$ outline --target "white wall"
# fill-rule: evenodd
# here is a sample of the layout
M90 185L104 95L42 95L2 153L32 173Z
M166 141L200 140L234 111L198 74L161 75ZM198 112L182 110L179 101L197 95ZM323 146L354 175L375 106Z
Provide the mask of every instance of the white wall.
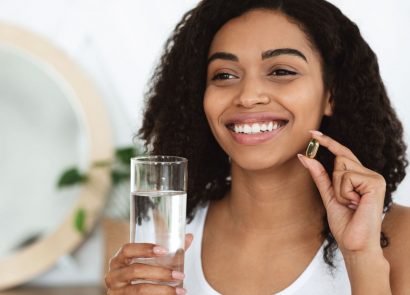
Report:
M147 81L159 56L164 41L184 12L196 4L198 0L104 0L38 0L34 1L16 0L0 0L0 21L7 21L44 35L65 51L86 70L101 92L110 114L115 134L115 141L118 146L130 144L132 135L140 125L142 109L142 96ZM406 0L331 0L338 6L361 28L363 34L379 57L381 72L392 101L405 126L407 143L410 137L410 92L409 88L410 66L410 3ZM402 184L396 195L399 202L410 206L410 176Z

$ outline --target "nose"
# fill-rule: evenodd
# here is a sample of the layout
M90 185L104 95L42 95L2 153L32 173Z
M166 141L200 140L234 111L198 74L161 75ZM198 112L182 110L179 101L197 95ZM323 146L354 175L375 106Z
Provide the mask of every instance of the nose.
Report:
M271 100L270 96L263 85L263 82L258 80L257 78L248 78L243 80L241 89L236 98L235 101L236 106L241 106L247 108L251 108L257 105L262 104L268 104Z

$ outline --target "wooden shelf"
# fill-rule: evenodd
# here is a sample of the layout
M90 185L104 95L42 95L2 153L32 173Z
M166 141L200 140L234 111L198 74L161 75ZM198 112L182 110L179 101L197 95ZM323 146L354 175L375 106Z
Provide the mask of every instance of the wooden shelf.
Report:
M23 287L0 292L1 295L75 295L102 295L106 294L105 289L100 286L92 286L88 287L54 287L50 288L30 287Z

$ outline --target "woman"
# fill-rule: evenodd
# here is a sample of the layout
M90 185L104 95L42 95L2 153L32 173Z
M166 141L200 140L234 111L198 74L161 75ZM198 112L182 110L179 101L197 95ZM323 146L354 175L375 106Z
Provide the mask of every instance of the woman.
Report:
M190 219L186 244L193 244L186 254L185 275L165 268L129 263L131 257L151 257L165 253L154 245L126 244L111 261L106 280L109 294L185 294L186 290L193 294L403 294L410 289L410 246L409 235L410 209L392 204L391 195L405 175L406 159L401 124L391 106L380 77L376 56L361 36L358 28L333 5L322 0L204 0L183 18L168 41L159 66L154 74L140 135L152 149L152 154L169 154L187 157L189 161L188 215ZM184 279L185 289L144 284L131 286L130 281L139 278L163 280ZM312 137L322 146L315 160L302 155Z

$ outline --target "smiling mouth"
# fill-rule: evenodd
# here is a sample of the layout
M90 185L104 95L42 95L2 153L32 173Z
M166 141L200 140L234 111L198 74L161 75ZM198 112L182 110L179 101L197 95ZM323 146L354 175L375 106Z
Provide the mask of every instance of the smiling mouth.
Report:
M276 120L272 121L259 122L247 123L233 123L226 125L227 128L235 133L240 134L259 134L273 131L278 129L287 124L289 122L286 120Z

